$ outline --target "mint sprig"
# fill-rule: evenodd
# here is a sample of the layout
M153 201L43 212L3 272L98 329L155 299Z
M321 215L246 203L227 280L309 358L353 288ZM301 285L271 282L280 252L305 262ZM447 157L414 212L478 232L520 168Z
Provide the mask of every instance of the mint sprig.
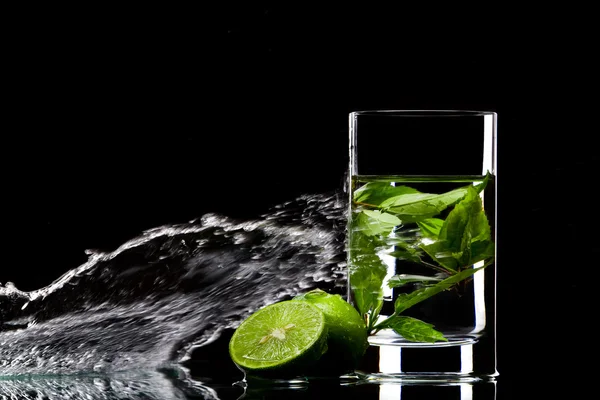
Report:
M486 186L490 177L489 173L480 184L464 186L442 194L422 193L408 186L392 186L388 183L369 182L354 192L353 201L356 208L349 221L349 227L354 233L349 244L349 275L354 304L366 321L369 334L373 334L382 329L390 328L410 341L434 342L447 339L430 324L401 314L409 308L461 282L493 262L495 250L490 228L479 194ZM410 293L400 295L394 305L394 313L383 321L378 321L383 302L383 286L387 268L381 258L383 254L425 266L438 272L434 277L415 275L396 275L387 282L391 288L417 281L422 287ZM416 229L404 230L407 223L416 223ZM449 207L453 207L443 219L440 214Z

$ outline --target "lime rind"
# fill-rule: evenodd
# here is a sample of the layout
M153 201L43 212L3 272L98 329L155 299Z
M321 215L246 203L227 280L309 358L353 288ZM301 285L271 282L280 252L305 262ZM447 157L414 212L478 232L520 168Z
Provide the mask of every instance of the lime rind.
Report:
M321 359L313 373L324 376L337 376L354 371L364 355L368 346L368 339L367 329L364 321L356 309L337 294L330 294L320 289L316 289L295 297L293 301L307 302L319 308L325 316L328 333L328 350Z
M315 364L326 350L327 346L327 328L324 314L315 306L307 302L281 301L267 306L255 312L240 324L230 340L229 347L230 356L235 364L245 372L250 374L282 376L307 373L306 369Z

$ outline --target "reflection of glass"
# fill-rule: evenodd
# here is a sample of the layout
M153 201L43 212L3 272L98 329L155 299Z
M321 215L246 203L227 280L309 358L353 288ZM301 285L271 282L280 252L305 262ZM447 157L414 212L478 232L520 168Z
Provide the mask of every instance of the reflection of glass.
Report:
M309 399L322 398L325 392L328 398L342 398L368 400L415 400L419 399L454 400L496 400L497 382L493 381L443 383L429 382L425 384L419 383L393 382L388 381L370 382L357 382L353 384L341 385L331 381L315 381L294 386L289 384L277 385L265 382L265 385L244 385L245 390L243 395L235 400L247 400L254 399L258 400L301 399ZM225 394L222 400L231 399ZM225 393L219 392L221 396Z
M492 379L497 374L495 350L496 230L496 114L492 112L464 111L362 111L350 113L350 163L348 233L349 300L365 318L370 331L370 348L360 371L369 379L458 382Z
M465 400L496 400L496 381L489 381L487 382L469 383L465 382L450 384L405 384L383 383L379 384L379 400L390 399L406 400L415 399L442 399Z

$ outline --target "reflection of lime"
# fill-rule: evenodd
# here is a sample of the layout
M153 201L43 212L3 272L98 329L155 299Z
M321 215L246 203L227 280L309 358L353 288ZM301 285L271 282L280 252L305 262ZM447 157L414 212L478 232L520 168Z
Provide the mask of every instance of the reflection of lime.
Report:
M318 369L313 371L311 375L340 375L351 372L355 369L363 356L368 346L366 325L357 310L340 296L327 293L319 289L316 289L301 295L297 296L293 300L300 300L316 305L325 315L325 319L328 331L327 351L318 363Z
M324 315L318 308L306 302L290 301L277 302L256 311L240 324L232 336L229 343L229 351L232 361L248 375L283 378L309 374L307 370L314 366L326 349L327 343L327 331Z

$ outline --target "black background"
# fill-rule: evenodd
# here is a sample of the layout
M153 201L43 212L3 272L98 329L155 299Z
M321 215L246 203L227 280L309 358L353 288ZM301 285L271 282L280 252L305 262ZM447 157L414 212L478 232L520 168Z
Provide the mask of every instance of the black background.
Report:
M536 391L577 391L583 388L568 381L584 373L579 358L598 350L584 350L596 312L590 295L597 265L595 179L598 158L593 146L598 132L593 120L597 89L592 41L593 26L585 9L509 9L505 7L412 10L407 7L280 5L256 3L240 6L224 3L222 7L164 8L27 9L10 12L2 52L2 224L0 283L13 282L22 290L38 289L86 260L85 248L112 249L148 228L195 219L208 211L249 218L298 195L340 189L346 166L348 112L364 109L468 109L498 112L499 149L498 182L499 204L498 298L500 397L509 398Z

